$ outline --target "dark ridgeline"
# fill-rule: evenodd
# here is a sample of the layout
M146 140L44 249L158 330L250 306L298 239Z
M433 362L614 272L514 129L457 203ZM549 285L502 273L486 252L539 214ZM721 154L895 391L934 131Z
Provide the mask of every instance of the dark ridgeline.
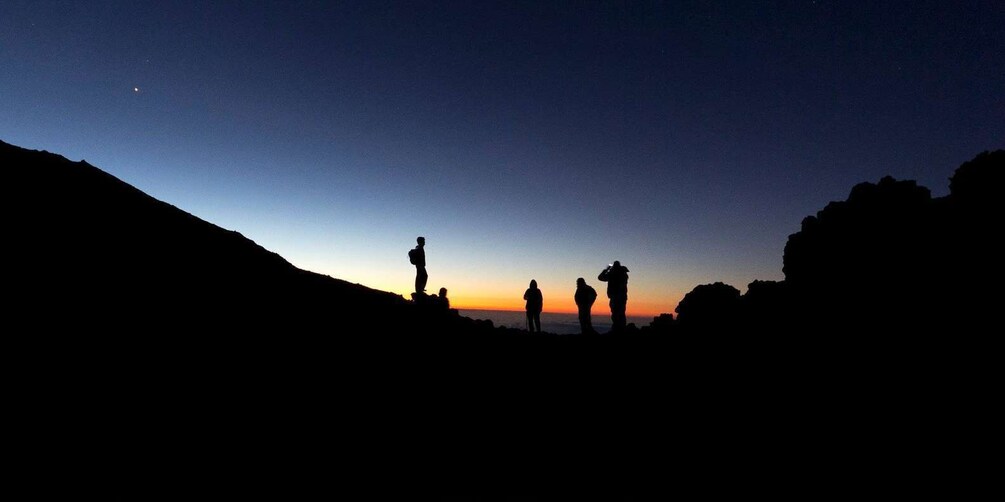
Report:
M778 291L777 315L788 317L798 330L860 333L917 338L930 334L977 334L993 321L987 285L999 285L1003 276L1000 263L1005 250L999 234L1005 212L1001 201L1005 171L1005 151L986 152L959 167L951 179L949 196L932 199L929 190L911 181L898 181L886 176L878 184L864 183L855 186L846 201L831 203L816 215L803 220L801 231L789 237L784 256L785 286L789 291Z
M740 334L757 332L800 335L805 343L815 336L841 335L875 343L898 343L902 340L984 333L994 322L992 301L1001 296L987 293L987 286L994 288L1003 278L1001 261L1005 248L999 237L1005 206L1000 202L1005 184L1005 150L982 153L957 169L950 183L950 195L933 199L929 190L911 181L897 181L891 177L855 186L846 201L832 202L814 216L805 217L800 231L790 236L784 252L784 281L753 281L742 297L736 288L720 283L696 286L677 306L678 319L651 328L659 332Z
M898 181L886 176L878 184L862 183L853 188L847 201L832 202L815 216L804 218L801 231L791 236L785 248L783 272L792 291L800 328L814 330L846 330L873 329L890 334L890 330L916 329L937 319L940 313L937 303L948 291L942 288L947 270L942 248L947 235L943 220L928 190L912 181Z
M90 326L106 333L120 330L137 333L165 332L179 335L256 327L276 327L311 316L324 303L331 303L338 315L357 309L396 308L401 304L392 295L297 269L278 255L266 250L236 232L227 231L151 197L84 162L71 162L55 154L25 150L3 143L0 150L7 175L24 204L18 209L25 228L17 241L21 257L22 308L37 315L34 319L40 325L74 333ZM353 322L351 317L338 322Z

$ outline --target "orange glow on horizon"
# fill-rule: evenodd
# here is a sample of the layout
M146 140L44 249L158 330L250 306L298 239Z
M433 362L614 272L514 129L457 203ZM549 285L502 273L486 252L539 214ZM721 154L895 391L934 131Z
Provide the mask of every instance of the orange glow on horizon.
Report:
M516 311L521 312L525 310L525 302L521 299L509 299L459 296L450 298L450 303L452 308L464 310L485 310ZM573 300L549 302L546 299L544 313L578 314L578 310ZM654 317L663 312L669 312L673 310L654 311L654 305L650 305L645 302L641 302L637 309L633 307L631 299L629 299L627 315L637 317ZM610 315L607 299L599 296L592 309L592 315Z

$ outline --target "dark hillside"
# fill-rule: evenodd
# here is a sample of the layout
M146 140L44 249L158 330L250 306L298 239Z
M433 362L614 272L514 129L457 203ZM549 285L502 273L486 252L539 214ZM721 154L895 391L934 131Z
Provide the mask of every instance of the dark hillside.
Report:
M791 235L785 248L784 271L800 325L813 331L825 330L875 333L880 338L895 335L915 336L961 331L974 332L995 319L993 304L1001 294L989 294L1003 278L1001 260L1005 250L1000 231L1004 214L1001 193L1005 171L1005 150L983 153L959 167L950 180L950 195L932 199L929 190L911 181L898 181L886 176L878 184L862 183L854 187L846 201L832 202L814 216L805 218L800 231Z
M55 154L24 149L0 142L0 162L7 176L8 200L20 201L9 216L19 227L10 241L18 258L15 280L22 309L34 314L29 318L48 326L79 330L93 326L100 329L120 328L140 332L174 329L198 333L206 329L277 328L321 322L336 328L379 311L389 323L406 302L399 296L298 269L275 253L268 251L237 232L225 230L148 195L83 161L75 163Z

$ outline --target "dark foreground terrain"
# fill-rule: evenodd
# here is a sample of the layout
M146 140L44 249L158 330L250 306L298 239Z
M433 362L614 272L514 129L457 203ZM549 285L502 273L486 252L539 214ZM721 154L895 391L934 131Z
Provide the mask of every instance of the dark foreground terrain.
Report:
M947 198L933 198L922 186L889 178L856 186L849 197L807 218L785 247L785 282L752 282L746 294L724 283L697 286L681 303L675 319L665 315L647 326L607 336L533 336L501 329L395 295L302 270L249 240L152 198L89 164L0 142L0 162L6 178L9 262L7 336L25 346L8 354L17 361L12 398L20 420L44 430L30 459L56 448L67 462L92 463L95 453L170 463L205 475L251 464L312 476L337 475L373 488L367 498L385 500L380 490L417 492L469 485L491 492L565 483L562 494L535 500L629 500L633 490L668 490L664 477L729 462L761 466L775 461L786 477L833 483L835 459L849 458L856 469L899 477L901 466L932 468L984 439L999 380L997 310L1002 274L1003 151L982 154L955 171ZM119 462L119 474L145 480L143 463ZM585 493L576 472L611 490ZM728 483L742 478L710 478L710 483Z

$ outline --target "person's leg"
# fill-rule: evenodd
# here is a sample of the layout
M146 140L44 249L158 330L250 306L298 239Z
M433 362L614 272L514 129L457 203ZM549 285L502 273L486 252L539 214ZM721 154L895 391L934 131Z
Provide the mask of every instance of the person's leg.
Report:
M529 309L526 313L528 329L528 331L533 332L533 314Z
M616 329L622 329L626 328L626 308L627 298L622 299L618 299L616 303L616 319L614 319L614 324Z
M418 294L424 292L428 278L428 275L424 267L417 267L417 273L415 283L415 290Z
M534 324L536 331L536 332L540 333L541 331L540 314L540 312L534 312Z

